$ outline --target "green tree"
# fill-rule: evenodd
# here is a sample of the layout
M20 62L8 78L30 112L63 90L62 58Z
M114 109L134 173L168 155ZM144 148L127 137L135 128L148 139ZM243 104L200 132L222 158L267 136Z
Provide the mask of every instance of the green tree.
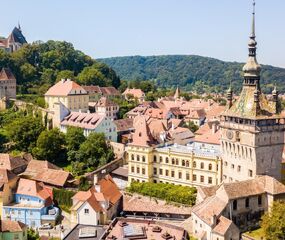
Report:
M79 75L78 74L78 79L81 84L86 85L94 85L105 86L106 84L104 76L95 66L91 66L89 67L85 67Z
M82 162L84 162L86 167L89 168L93 169L97 167L105 164L109 162L114 158L114 154L112 149L107 145L104 134L102 133L90 133L85 142L81 144L79 149L76 155L77 161Z
M194 133L200 128L192 121L188 121L188 122L183 124L183 127L185 127L192 131Z
M57 160L61 161L65 159L66 155L65 142L64 134L60 132L58 128L55 128L51 130L46 130L42 132L39 136L37 140L36 146L32 151L33 155L38 159L47 160L53 162Z
M36 231L31 228L29 228L27 232L27 239L30 240L40 240L40 236L39 235Z
M64 70L59 72L58 73L56 79L57 82L61 80L62 79L69 79L73 80L75 78L74 71L68 70Z
M267 213L262 217L261 226L265 235L265 238L268 240L284 239L285 233L285 202L283 201L277 201L275 202L274 202L270 212Z
M68 153L67 151L68 160L71 161L75 160L76 158L76 154L81 145L86 139L83 133L83 129L75 127L68 127L67 130L67 132L65 136L66 146Z
M18 118L13 121L9 124L5 126L5 128L7 132L8 138L15 143L15 146L17 150L24 151L31 151L32 149L36 144L36 142L39 136L43 130L44 128L42 122L40 118L35 118L32 116L26 116L24 117Z

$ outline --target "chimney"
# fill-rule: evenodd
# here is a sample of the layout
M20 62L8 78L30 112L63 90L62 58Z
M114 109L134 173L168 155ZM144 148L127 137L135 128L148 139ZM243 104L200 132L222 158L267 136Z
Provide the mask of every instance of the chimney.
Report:
M61 82L64 83L65 81L65 79L61 79Z
M96 174L94 174L93 181L94 181L94 185L96 185L98 182L98 175Z
M99 184L97 183L98 184L93 183L95 184L95 188L98 193L102 192L101 191L101 188Z
M213 214L211 224L212 224L212 228L214 228L217 224L217 218L216 214Z

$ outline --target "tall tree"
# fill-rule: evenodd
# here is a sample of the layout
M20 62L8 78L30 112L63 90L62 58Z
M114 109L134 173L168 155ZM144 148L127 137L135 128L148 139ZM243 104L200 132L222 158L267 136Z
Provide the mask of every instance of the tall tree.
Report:
M67 132L65 136L66 144L68 159L69 161L73 161L76 160L76 154L81 145L86 139L83 133L83 129L75 127L68 127L67 130Z
M66 156L65 141L64 134L60 132L58 128L55 128L51 130L46 130L41 133L37 140L36 146L32 151L33 154L36 158L53 162L60 161L64 160Z

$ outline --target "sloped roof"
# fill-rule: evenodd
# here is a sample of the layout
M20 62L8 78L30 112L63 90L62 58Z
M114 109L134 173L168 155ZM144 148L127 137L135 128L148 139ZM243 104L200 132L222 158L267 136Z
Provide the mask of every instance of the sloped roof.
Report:
M119 105L113 102L109 99L105 97L101 97L96 103L96 106L104 107L113 106L117 106Z
M25 171L22 175L29 176L31 179L49 184L51 185L63 187L70 176L70 173L62 170L62 169L47 161L35 160L31 160L28 165Z
M31 196L37 197L45 201L46 206L49 206L51 203L52 205L52 199L50 193L50 192L44 185L44 184L37 182L33 180L25 179L21 178L19 181L18 186L16 192L18 194L26 195Z
M8 154L2 153L0 153L0 168L2 168L7 169L12 171L17 168L23 166L27 165L29 163L26 160L20 157L13 157Z
M86 90L78 84L76 82L69 80L71 79L64 80L66 79L62 79L54 85L48 89L48 90L45 94L45 96L66 96L75 94L78 95L82 94L83 95L87 94Z
M84 113L76 112L72 112L61 121L61 125L78 127L88 129L95 129L106 117L106 116L101 114L95 113Z
M117 132L128 131L129 131L129 130L134 128L133 123L134 120L131 118L127 118L125 119L121 119L113 121L117 128Z
M123 95L128 95L128 94L132 95L136 98L142 98L144 96L144 92L140 89L136 89L132 88L133 89L127 88L123 93Z
M223 216L219 216L221 217L217 220L217 225L215 226L213 230L214 232L219 234L220 235L224 236L230 229L231 231L231 228L237 228L237 227L232 221L228 219Z
M122 196L122 195L119 189L113 179L110 175L108 175L106 176L97 183L100 185L101 193L103 193L104 197L108 199L113 205L117 203L120 199Z
M20 29L16 27L15 27L9 37L8 36L8 41L11 42L16 42L22 44L28 43L27 42L23 34L22 33L21 29Z
M206 143L219 145L220 144L220 140L221 134L219 128L219 122L217 121L213 122L208 122L201 126L200 127L195 133L195 141L200 142Z
M3 232L10 232L12 233L17 232L21 232L26 228L28 227L23 223L19 221L4 220L0 220L0 231Z
M2 68L1 72L0 73L0 81L5 80L5 81L10 80L16 80L15 76L13 74L9 68Z

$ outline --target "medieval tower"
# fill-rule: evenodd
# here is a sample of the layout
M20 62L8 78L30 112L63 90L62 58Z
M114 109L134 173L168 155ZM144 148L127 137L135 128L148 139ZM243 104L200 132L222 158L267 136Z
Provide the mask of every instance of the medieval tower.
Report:
M231 86L227 93L228 105L226 110L221 117L221 138L223 165L223 174L224 182L240 181L244 180L251 179L258 175L269 175L281 181L281 168L282 154L284 143L284 115L282 116L276 88L272 91L272 99L268 100L261 90L260 85L260 77L261 67L258 63L256 57L256 47L257 45L255 33L255 2L252 17L252 23L250 39L248 45L249 52L248 59L243 68L244 77L242 90L238 99L234 102Z

